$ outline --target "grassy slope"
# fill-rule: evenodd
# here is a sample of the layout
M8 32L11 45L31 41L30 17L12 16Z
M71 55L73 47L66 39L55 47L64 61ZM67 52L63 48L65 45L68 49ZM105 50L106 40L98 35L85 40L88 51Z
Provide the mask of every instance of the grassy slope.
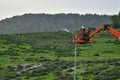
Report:
M4 35L0 35L0 79L3 80L7 80L5 79L12 80L61 80L73 80L73 71L74 51L74 45L71 41L71 37L72 39L71 33L59 32L55 32L53 33L38 33L18 34ZM77 80L87 80L85 79L92 80L112 80L119 79L120 77L120 43L116 43L118 42L111 36L106 32L105 34L100 37L97 38L92 44L84 45L77 44ZM39 65L42 64L42 66L25 71L24 70L32 67L36 65Z

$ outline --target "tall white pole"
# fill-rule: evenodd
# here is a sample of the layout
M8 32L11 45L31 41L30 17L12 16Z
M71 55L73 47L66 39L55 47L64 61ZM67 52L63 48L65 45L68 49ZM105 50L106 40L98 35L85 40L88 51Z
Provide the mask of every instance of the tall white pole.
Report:
M76 42L75 44L75 48L74 59L74 80L76 80Z

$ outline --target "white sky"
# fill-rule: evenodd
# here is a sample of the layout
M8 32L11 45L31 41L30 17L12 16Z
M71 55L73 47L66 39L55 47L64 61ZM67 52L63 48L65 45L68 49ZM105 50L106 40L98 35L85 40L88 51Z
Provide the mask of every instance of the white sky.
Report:
M108 15L118 14L118 13L120 10L120 0L0 0L0 19L3 19L7 17L11 17L17 15L21 15L27 13L47 13L51 14L60 13L74 13L83 14L90 13L95 14L93 13L100 14L110 14Z

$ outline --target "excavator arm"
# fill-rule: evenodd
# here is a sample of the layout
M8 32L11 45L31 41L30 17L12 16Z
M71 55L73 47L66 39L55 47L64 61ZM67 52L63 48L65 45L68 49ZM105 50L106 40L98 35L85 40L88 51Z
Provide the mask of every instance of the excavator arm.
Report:
M109 31L115 38L120 39L120 32L119 32L115 29L111 27L110 26Z
M103 25L99 27L93 32L89 35L90 39L91 42L101 34L107 29L108 29L108 26L107 25Z

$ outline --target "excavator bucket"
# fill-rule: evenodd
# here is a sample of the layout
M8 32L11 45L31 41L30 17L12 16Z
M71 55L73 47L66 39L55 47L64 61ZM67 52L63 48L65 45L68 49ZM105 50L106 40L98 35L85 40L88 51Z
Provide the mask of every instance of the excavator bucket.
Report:
M86 32L79 31L74 33L73 34L73 41L72 39L73 43L84 44L88 44L92 42L91 40L90 42L89 34Z

